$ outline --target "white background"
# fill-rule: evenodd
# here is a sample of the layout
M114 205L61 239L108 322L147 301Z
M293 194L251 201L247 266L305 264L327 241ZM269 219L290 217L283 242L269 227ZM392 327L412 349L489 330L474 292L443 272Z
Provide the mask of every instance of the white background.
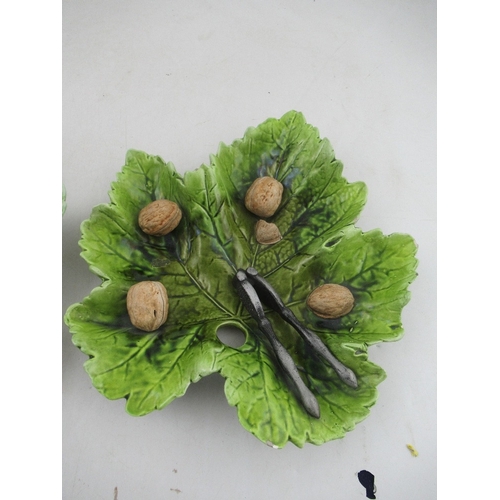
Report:
M368 185L368 202L357 225L364 230L380 228L386 233L410 233L418 243L419 276L411 286L412 299L403 311L404 339L370 348L370 358L385 369L388 378L379 387L379 398L369 417L341 440L299 449L290 443L282 451L267 447L240 426L235 411L225 400L222 378L215 374L191 386L186 395L160 411L138 418L126 414L123 400L109 402L94 389L82 366L86 358L72 343L67 327L62 325L63 437L62 491L64 500L111 499L248 499L366 499L355 473L365 468L375 475L378 500L424 500L436 498L436 7L433 1L190 1L63 1L63 182L67 191L67 211L63 218L63 270L62 309L82 300L99 282L79 255L80 223L89 216L93 206L110 201L107 194L129 148L142 150L173 162L181 174L207 162L221 141L227 144L242 136L246 128L295 108L331 142L344 167L344 176L351 182L362 180ZM415 459L405 446L411 443L420 453Z

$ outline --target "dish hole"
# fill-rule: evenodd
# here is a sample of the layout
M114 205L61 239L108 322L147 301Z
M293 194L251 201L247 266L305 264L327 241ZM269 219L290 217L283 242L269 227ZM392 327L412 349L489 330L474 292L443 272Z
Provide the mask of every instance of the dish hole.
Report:
M246 336L244 332L240 329L236 327L232 326L221 326L217 331L217 337L223 344L233 348L238 348L245 344L246 340Z

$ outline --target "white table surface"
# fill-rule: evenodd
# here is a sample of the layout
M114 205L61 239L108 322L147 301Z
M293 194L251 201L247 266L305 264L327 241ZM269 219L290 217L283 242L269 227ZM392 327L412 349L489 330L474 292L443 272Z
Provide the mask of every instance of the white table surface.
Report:
M223 394L223 378L214 374L189 387L187 394L162 410L139 418L126 414L124 400L108 401L94 388L82 365L87 358L73 345L67 327L62 324L63 381L63 499L68 500L123 500L198 499L202 500L323 499L353 500L367 498L355 474L363 468L374 473L378 500L428 500L436 498L436 9L435 1L364 1L288 0L246 1L64 0L63 5L63 182L67 191L67 210L63 218L63 310L86 297L99 282L79 254L80 223L89 216L93 206L109 202L108 192L122 166L127 149L139 149L173 162L181 174L208 162L222 140L226 145L269 117L279 117L291 109L298 110L331 141L348 181L365 181L369 199L357 225L365 231L379 227L384 233L409 232L418 243L419 276L410 287L412 298L403 311L404 339L371 347L370 359L384 368L388 377L379 387L379 398L368 418L340 440L300 449L289 443L282 450L271 449L242 428ZM405 445L412 444L420 454L415 459Z

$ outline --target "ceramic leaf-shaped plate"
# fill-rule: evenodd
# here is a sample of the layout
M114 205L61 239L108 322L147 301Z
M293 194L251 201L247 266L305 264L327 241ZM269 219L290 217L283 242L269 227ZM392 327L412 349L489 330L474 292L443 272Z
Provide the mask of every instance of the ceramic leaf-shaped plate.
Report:
M377 385L386 377L382 368L368 361L367 346L380 342L397 340L402 336L401 311L409 299L408 287L416 275L416 243L406 234L383 235L379 230L363 232L354 225L366 201L366 187L362 182L349 183L342 176L342 166L328 141L297 112L291 111L279 119L269 119L228 146L223 143L208 165L180 176L172 164L139 151L128 151L124 167L111 187L109 204L98 205L82 225L81 254L103 283L80 303L72 305L64 315L74 342L90 359L84 365L95 387L109 399L126 398L126 411L140 416L164 407L185 393L189 384L217 371L225 378L225 392L229 404L236 407L241 425L262 441L282 448L289 440L301 448L307 441L316 445L341 437L367 416L377 397ZM320 407L320 418L311 417L298 401L265 338L235 292L232 281L237 270L252 266L269 282L303 325L318 335L331 352L357 375L358 388L349 387L274 311L265 311L278 337L292 357L303 380L316 397ZM279 210L268 220L276 224L284 238L272 245L260 245L254 237L254 226L259 218L246 210L243 197L255 178L264 176L275 177L285 186ZM147 280L162 282L169 294L169 319L156 331L147 333L132 326L127 310L126 295L132 284ZM318 286L328 283L342 284L352 292L355 302L353 310L341 318L330 320L317 317L306 305L307 296ZM147 236L138 225L139 210L158 198L175 201L184 213L178 228L165 236ZM217 331L227 324L243 330L246 341L240 348L231 347L218 340Z

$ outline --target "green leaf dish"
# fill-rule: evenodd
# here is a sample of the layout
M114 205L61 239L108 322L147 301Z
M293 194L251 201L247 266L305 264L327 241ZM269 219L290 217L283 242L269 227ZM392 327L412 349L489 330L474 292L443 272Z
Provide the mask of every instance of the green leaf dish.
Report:
M306 122L302 114L291 110L279 119L269 119L229 145L221 144L218 153L210 157L210 163L180 176L171 163L139 151L128 151L124 168L110 188L110 203L95 207L89 219L82 223L81 254L102 283L80 302L69 307L64 317L75 345L90 358L84 365L96 389L109 399L126 398L126 410L137 417L162 408L184 394L191 383L218 371L225 379L225 394L230 405L235 406L242 426L263 442L281 448L289 441L301 448L306 442L318 445L342 437L368 415L377 398L377 385L386 378L383 369L368 360L368 345L402 338L401 310L409 300L408 286L416 276L416 243L406 234L385 235L379 230L363 232L354 225L366 201L366 185L360 182L349 183L342 176L342 167L327 139L320 138L318 130ZM253 266L270 283L303 325L318 335L333 354L357 375L358 388L350 387L304 343L301 337L273 311L265 310L277 336L292 357L304 381L320 403L320 418L311 417L296 399L257 325L242 305L231 283L236 272ZM253 236L257 218L244 207L245 192L256 178L265 175L278 179L285 187L278 211L269 219L279 227L283 238L273 245L260 245ZM132 326L125 301L129 287L143 280L160 281L169 293L169 318L157 331L146 333ZM313 289L328 282L348 287L356 300L352 311L339 319L321 319L308 308L305 301ZM138 226L138 214L143 207L158 198L175 201L184 214L178 227L165 236L148 236ZM236 348L223 344L216 335L220 327L230 325L238 328L246 334L243 346Z
M67 208L66 193L66 189L63 183L62 188L62 215L63 217L65 213Z

